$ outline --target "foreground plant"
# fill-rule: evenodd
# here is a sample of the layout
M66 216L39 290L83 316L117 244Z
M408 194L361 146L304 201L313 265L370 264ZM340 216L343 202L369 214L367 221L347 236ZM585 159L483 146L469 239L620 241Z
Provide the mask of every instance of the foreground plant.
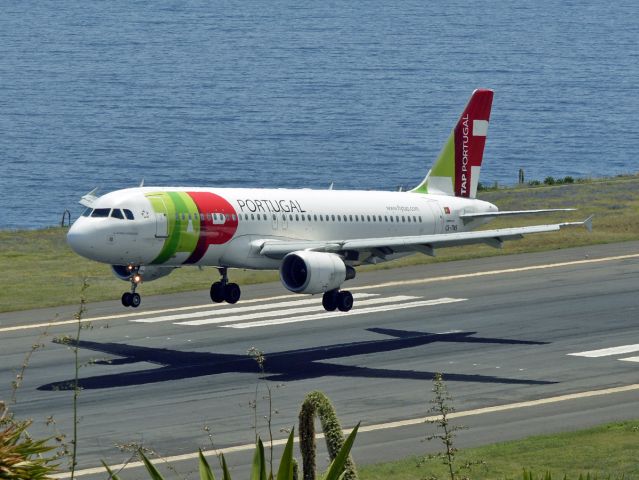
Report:
M30 438L26 432L27 428L31 425L32 421L16 421L6 410L4 403L0 402L0 479L15 480L22 480L26 479L39 480L52 479L51 475L57 471L57 464L53 463L55 459L50 457L44 457L41 455L55 449L54 446L47 445L49 439L37 440Z
M357 433L359 425L357 425L346 440L324 476L322 480L342 480L345 474L344 468ZM293 453L294 431L291 430L274 480L296 480L297 478ZM269 463L265 455L263 442L258 438L251 468L250 480L272 480L273 476L266 473ZM152 480L166 480L140 447L138 453L149 475ZM199 480L215 480L216 478L212 469L200 449L199 454ZM220 460L223 480L232 480L224 455L220 453ZM120 480L119 476L115 473L103 462L103 465L109 474L109 478L113 480Z

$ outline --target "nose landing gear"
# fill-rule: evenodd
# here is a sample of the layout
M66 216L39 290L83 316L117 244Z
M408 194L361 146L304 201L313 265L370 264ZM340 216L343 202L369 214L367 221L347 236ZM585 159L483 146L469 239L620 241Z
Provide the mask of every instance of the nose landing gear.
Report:
M135 291L137 287L142 280L142 278L139 272L139 268L131 265L127 267L131 274L129 279L131 283L131 292L126 292L122 295L121 300L123 306L136 308L140 306L141 300L141 296L137 293Z
M240 288L237 284L228 282L227 267L222 267L218 269L222 277L220 281L213 283L210 290L210 297L213 302L218 303L226 302L233 305L239 301L241 294Z

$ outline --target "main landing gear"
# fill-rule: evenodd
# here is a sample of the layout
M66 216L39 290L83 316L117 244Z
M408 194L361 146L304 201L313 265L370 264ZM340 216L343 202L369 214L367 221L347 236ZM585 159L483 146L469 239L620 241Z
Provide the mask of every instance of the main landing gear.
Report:
M137 287L142 280L142 278L139 272L139 268L131 265L126 268L131 272L130 280L131 284L131 292L126 292L122 295L121 300L123 306L136 308L140 306L141 300L141 296L137 293L135 291Z
M351 310L353 303L353 295L348 291L340 291L336 289L323 293L322 304L326 311L333 311L337 309L343 312Z
M213 283L210 290L210 297L213 302L218 303L226 302L233 305L239 301L241 294L240 288L237 284L228 282L227 267L222 267L218 269L222 277L220 281Z

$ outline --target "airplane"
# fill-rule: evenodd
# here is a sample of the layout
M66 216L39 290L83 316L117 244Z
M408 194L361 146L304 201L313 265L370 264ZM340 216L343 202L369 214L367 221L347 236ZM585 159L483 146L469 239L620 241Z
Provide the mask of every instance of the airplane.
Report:
M528 234L557 231L563 227L582 225L591 230L592 216L584 221L477 231L472 230L496 217L573 210L569 209L547 209L516 211L499 211L497 206L476 197L493 96L493 90L477 89L473 93L434 164L422 182L411 190L402 192L338 190L272 189L187 187L141 187L118 190L98 197L95 189L81 198L80 203L87 208L71 227L67 235L68 244L78 255L111 265L115 277L130 282L130 289L121 296L123 306L137 308L142 300L136 289L141 282L160 278L183 266L215 266L222 278L211 285L210 294L212 302L235 304L241 297L240 287L228 279L228 268L279 270L282 284L292 292L302 294L322 294L322 305L328 311L349 311L354 303L350 291L341 289L343 283L355 277L357 266L382 262L419 252L435 256L435 250L444 247L486 244L500 248L505 240L519 239Z

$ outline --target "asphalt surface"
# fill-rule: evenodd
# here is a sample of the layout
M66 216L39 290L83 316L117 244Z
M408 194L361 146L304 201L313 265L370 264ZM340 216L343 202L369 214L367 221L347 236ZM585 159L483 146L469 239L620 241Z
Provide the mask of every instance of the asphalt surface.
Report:
M289 294L279 283L243 288L243 299L236 306L211 306L207 291L145 298L139 310L125 309L116 301L89 305L80 341L79 454L80 478L106 478L83 470L98 466L101 459L114 465L130 457L115 445L143 444L166 456L187 455L171 462L181 473L196 472L197 462L189 454L212 447L204 427L209 425L216 448L249 445L254 441L256 416L261 437L268 437L266 387L270 386L273 400L272 429L275 439L286 437L280 429L294 427L300 405L307 391L322 390L332 399L344 427L362 424L353 453L357 463L371 463L439 449L439 445L421 441L433 428L420 420L428 414L433 372L443 372L457 411L466 412L460 422L471 428L459 433L459 446L470 446L538 434L576 429L614 420L636 418L639 384L639 242L625 243L474 260L367 273L344 285L357 296L351 313L324 314L320 298ZM71 433L74 362L72 350L60 340L66 335L75 336L76 325L71 321L76 306L0 315L0 398L11 399L11 384L34 343L44 345L29 357L24 379L12 409L20 417L34 418L33 434ZM243 477L253 454L249 447L227 455L236 474ZM252 346L265 353L264 375L247 352ZM146 478L139 467L121 472L124 478ZM542 400L495 411L475 409ZM44 424L53 415L55 428ZM587 353L622 346L632 347ZM408 420L407 424L381 425Z

